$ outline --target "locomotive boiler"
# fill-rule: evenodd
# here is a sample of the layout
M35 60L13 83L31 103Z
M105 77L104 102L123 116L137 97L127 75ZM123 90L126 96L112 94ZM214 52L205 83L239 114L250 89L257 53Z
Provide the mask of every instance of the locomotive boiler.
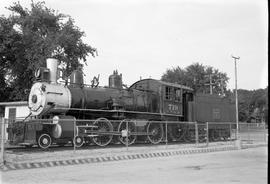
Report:
M92 85L85 85L83 79L83 73L79 70L74 70L68 80L63 84L58 82L58 60L51 58L47 60L47 68L40 68L35 72L36 81L30 91L28 103L32 118L26 121L21 122L17 122L15 130L23 127L23 131L9 132L14 135L17 134L18 142L28 145L38 144L42 148L47 148L54 143L61 145L65 144L70 141L77 146L81 146L86 142L91 141L100 146L105 146L112 142L120 142L126 144L131 144L140 138L147 142L155 144L160 143L165 137L164 132L165 124L160 122L171 121L202 121L202 122L232 121L233 113L226 107L231 107L229 103L224 101L218 101L219 97L211 98L213 97L203 97L199 95L196 96L191 88L185 86L152 79L139 80L128 88L123 86L122 79L122 75L115 71L109 78L109 85L106 87L99 87L97 78L93 78ZM168 124L168 130L169 139L175 141L183 138L188 128L178 124ZM210 115L205 118L203 111L209 114L215 113L216 117Z

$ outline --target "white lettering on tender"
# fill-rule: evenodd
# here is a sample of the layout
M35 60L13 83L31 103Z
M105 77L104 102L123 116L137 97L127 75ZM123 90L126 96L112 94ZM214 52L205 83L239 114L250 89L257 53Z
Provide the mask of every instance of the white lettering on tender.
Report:
M168 107L169 111L179 111L179 107L176 105L172 104L168 104Z

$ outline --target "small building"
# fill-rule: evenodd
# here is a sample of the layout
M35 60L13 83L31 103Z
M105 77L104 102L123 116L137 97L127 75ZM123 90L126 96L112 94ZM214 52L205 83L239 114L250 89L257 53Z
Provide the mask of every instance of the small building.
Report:
M25 119L30 113L30 111L28 107L28 102L26 101L17 101L15 102L0 102L0 136L2 133L2 118L8 119L9 120L8 123L10 123L15 120L18 119ZM4 136L5 134L5 140L9 139L8 138L7 127L8 129L7 121L5 124L5 128L6 130Z
M18 119L23 119L27 117L30 113L30 111L28 107L28 102L26 101L17 101L15 102L0 102L0 106L1 110L0 116L1 118L3 117L7 119L13 120Z

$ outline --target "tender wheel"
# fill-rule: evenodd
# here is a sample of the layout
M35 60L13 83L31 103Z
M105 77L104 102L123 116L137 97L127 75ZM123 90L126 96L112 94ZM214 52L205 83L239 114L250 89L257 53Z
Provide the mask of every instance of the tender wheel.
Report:
M136 130L135 123L131 121L127 120L122 120L119 125L118 128L118 132L122 133L123 134L119 136L119 140L121 143L126 145L126 144L130 145L134 143L136 139L137 136L136 135L132 135ZM124 136L123 136L124 134L128 134ZM127 128L127 124L128 122L128 126Z
M46 134L41 134L38 139L38 146L43 149L45 149L49 148L52 142L50 135Z
M198 137L199 141L198 139L199 143L206 142L207 137L206 132L207 134L206 130L206 128L205 130L203 127L199 128L198 133Z
M81 136L75 136L73 142L76 148L77 147L81 147L84 143L84 138Z
M219 139L219 134L218 130L214 129L210 130L210 136L209 137L211 141L218 141Z
M189 126L190 127L187 127L186 133L183 138L185 142L192 142L196 141L195 130L193 129Z
M184 137L186 133L187 127L183 124L170 124L172 125L168 125L168 133L170 140L175 141L179 141L183 140Z
M230 140L230 132L228 130L224 130L223 139L226 141Z
M94 138L93 136L93 142L98 145L101 146L105 146L109 144L112 141L113 135L109 133L107 133L113 131L113 127L111 123L108 119L104 118L98 118L93 124L97 126L98 127L97 130L98 133L97 134Z
M148 136L147 134L148 139L151 143L156 144L160 143L162 140L164 135L163 128L162 124L158 123L149 123L147 127L147 132Z

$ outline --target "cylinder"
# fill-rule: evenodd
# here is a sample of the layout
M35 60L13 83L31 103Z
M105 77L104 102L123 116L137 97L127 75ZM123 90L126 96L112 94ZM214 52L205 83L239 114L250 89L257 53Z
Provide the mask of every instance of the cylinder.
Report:
M72 116L59 116L59 119L57 123L53 126L52 131L52 136L55 138L66 138L73 137L74 135L74 122L77 120ZM75 134L77 134L77 130L75 129L76 130Z
M46 61L47 67L50 71L49 79L51 83L57 83L57 72L58 60L54 58L48 58Z

